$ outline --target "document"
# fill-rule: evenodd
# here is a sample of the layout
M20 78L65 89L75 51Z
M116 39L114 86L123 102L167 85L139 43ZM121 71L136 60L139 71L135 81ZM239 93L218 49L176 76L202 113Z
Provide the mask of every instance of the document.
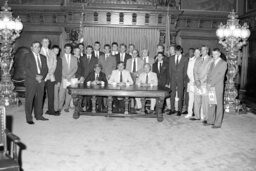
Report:
M216 94L215 87L210 87L209 92L208 90L209 104L217 104Z
M63 79L62 84L63 88L65 89L72 84L71 83L71 82L66 79Z

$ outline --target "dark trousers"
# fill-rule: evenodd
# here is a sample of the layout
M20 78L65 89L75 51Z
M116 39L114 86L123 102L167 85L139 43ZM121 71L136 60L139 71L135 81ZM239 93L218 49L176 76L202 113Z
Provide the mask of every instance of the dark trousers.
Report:
M43 110L42 106L43 102L44 88L44 82L40 82L42 83L25 83L26 88L25 99L25 106L26 120L28 121L32 121L32 111L34 107L34 112L35 118L40 118L43 114Z
M55 82L51 82L50 80L47 80L45 84L45 89L47 94L48 100L48 111L49 113L53 113L55 112L54 107L54 90Z
M171 96L171 110L175 110L175 102L176 92L177 90L179 100L178 103L178 111L182 112L182 106L184 94L184 86L183 81L179 81L179 82L175 80L171 82L171 91L172 89Z

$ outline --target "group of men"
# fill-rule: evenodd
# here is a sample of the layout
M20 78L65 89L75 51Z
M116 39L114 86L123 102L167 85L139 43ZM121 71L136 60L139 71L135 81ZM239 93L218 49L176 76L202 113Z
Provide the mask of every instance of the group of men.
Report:
M34 124L32 114L32 110L34 107L35 120L49 120L43 116L43 106L44 92L46 92L48 99L48 110L45 114L54 115L59 115L62 110L69 112L71 97L68 93L67 88L75 78L79 83L90 84L98 84L127 85L138 84L142 86L156 86L169 88L171 92L171 97L166 100L166 108L169 114L176 114L181 117L184 93L186 95L186 88L189 93L189 101L187 118L192 118L192 114L195 113L194 119L202 119L205 126L212 123L216 127L220 127L223 115L223 107L218 103L223 103L222 92L220 87L221 85L223 90L223 83L225 72L226 63L220 59L220 51L217 49L213 50L213 59L208 55L209 51L208 47L204 46L200 49L196 49L190 57L186 57L182 54L183 49L179 45L170 47L168 52L164 54L164 48L161 44L157 46L157 54L150 57L148 49L143 49L140 56L138 51L133 44L129 44L128 50L126 45L114 42L110 45L105 43L103 53L100 49L100 42L95 42L94 46L88 45L86 47L81 43L74 47L70 44L65 44L62 55L60 55L60 48L55 45L49 50L50 42L48 38L43 38L41 42L36 41L31 44L31 52L26 56L25 65L26 79L25 83L26 87L26 102L25 106L26 118L28 124ZM214 105L209 106L207 93L196 94L195 89L202 90L205 88L215 87L217 99L217 115L208 113L215 113L214 109ZM131 100L131 108L137 113L141 112L141 102L139 97ZM97 99L97 111L106 111L106 102L103 96ZM85 97L83 101L84 110L91 111L91 101L90 97ZM114 102L114 107L118 110L123 108L122 101L117 97ZM150 99L150 105L149 114L153 114L155 110L156 99ZM175 101L178 97L178 107L175 111Z

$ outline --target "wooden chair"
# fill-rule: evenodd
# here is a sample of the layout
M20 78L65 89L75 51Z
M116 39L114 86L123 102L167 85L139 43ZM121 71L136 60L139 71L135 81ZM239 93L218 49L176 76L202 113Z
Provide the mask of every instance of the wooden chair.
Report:
M20 170L20 166L18 160L18 144L20 140L19 137L18 137L10 132L10 131L6 129L6 111L4 106L0 106L0 171L18 171ZM7 141L8 143L10 139L10 145L7 144Z

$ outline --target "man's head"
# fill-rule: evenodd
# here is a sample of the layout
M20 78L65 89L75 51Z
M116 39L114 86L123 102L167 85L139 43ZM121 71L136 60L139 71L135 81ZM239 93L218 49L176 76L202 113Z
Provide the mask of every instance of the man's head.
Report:
M135 48L135 45L133 44L129 44L129 53L132 53Z
M58 53L59 55L60 49L58 45L53 45L52 48L52 50L57 57Z
M102 69L102 65L100 64L95 64L94 69L94 70L98 75Z
M94 43L94 49L95 51L99 51L100 49L100 43L101 42L97 41Z
M151 65L148 63L144 64L144 68L143 66L144 72L149 73L151 70Z
M87 45L89 46L86 46L86 53L87 55L91 55L93 50L93 47L91 45Z
M104 46L104 50L105 54L109 54L111 49L109 48L111 48L109 44L105 44Z
M42 46L42 47L47 48L49 48L50 42L50 40L46 37L44 38L43 38L41 42Z
M81 51L79 47L77 45L75 48L74 46L73 52L76 57L79 57L81 53Z
M112 51L118 51L118 43L117 42L113 42L112 45Z
M196 48L194 52L194 56L197 58L200 57L201 53L200 49L198 48Z
M193 48L189 48L188 54L191 59L194 55L194 53L195 49Z
M64 47L64 51L66 54L70 54L72 50L72 45L70 44L65 44Z
M201 52L202 56L205 56L209 54L209 47L204 45L201 47Z
M132 53L132 58L134 58L138 57L138 50L134 49Z
M218 59L219 57L220 59L221 53L219 48L215 48L214 50L213 48L212 55L214 60Z
M160 52L164 52L164 46L160 44L158 44L157 47L157 53Z
M178 44L175 48L175 53L178 55L182 54L183 50L183 48L179 45Z
M147 57L149 55L149 51L147 49L143 49L142 52L142 57Z
M175 55L175 46L173 45L172 44L169 48L169 52L171 56Z
M39 54L41 47L41 43L39 41L35 41L31 43L31 51L37 54Z
M117 68L120 72L121 71L124 69L124 62L119 62L117 66Z
M78 46L80 48L80 52L83 53L84 53L84 44L83 43L79 43Z
M162 61L163 61L164 56L163 52L158 52L157 56L157 60L161 62Z
M121 44L120 45L120 51L121 53L125 53L127 48L127 46L123 43Z

